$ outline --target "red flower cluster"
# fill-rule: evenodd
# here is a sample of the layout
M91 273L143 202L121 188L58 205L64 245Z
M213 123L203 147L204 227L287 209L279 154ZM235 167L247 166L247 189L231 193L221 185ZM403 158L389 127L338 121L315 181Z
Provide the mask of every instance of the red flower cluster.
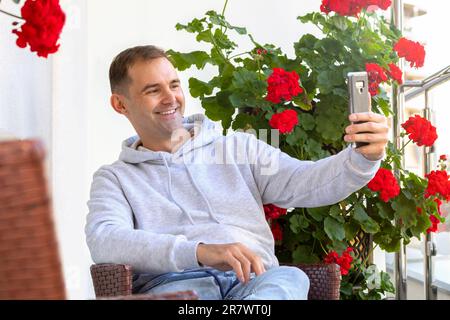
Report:
M373 191L376 192L380 191L380 197L384 202L388 202L392 198L396 197L400 192L400 188L396 179L392 172L389 170L384 168L380 168L374 177L367 185L368 188Z
M340 269L341 275L347 275L351 267L351 264L353 260L353 258L350 254L353 250L353 248L349 247L343 252L343 253L341 257L340 258L336 251L332 251L328 253L328 255L324 258L324 262L328 264L335 263L339 265Z
M409 138L415 142L419 146L425 145L426 146L432 146L438 137L436 132L436 128L426 119L418 115L412 116L404 123L401 126L405 129L408 134Z
M427 233L434 232L438 231L438 224L440 223L439 219L434 216L435 215L430 215L430 217L429 217L432 224L433 225L426 230Z
M272 204L268 204L263 206L265 214L266 219L276 219L280 217L282 215L286 215L287 213L287 209L281 208Z
M366 63L366 72L368 73L369 87L369 91L371 95L371 96L375 96L378 92L379 84L388 80L387 75L386 75L384 70L382 67L375 63Z
M19 47L24 48L29 44L32 52L37 52L38 56L47 58L48 54L54 53L59 49L59 44L56 45L65 22L65 15L59 4L59 0L27 0L21 9L21 14L26 23L20 26L21 30L15 29L12 32L16 34L18 38L16 42Z
M397 53L400 58L403 57L409 62L411 67L415 66L417 68L424 66L425 52L424 46L417 42L412 41L407 39L403 37L399 39L397 43L394 45L394 49Z
M401 70L395 64L391 63L388 65L390 70L385 70L379 65L375 63L366 63L366 72L368 73L369 85L369 91L372 97L379 93L379 84L388 80L388 75L392 79L396 81L400 84L402 84L402 78L403 74Z
M287 213L287 209L281 208L272 204L268 204L263 206L266 220L271 220L270 223L271 230L274 237L275 241L281 241L283 236L283 234L281 226L278 222L273 220L280 218L279 217L282 215L286 215Z
M429 173L424 176L428 179L428 183L425 193L425 199L433 195L440 195L449 202L450 200L450 184L449 177L446 171L442 170L436 170Z
M321 11L327 14L331 12L335 12L342 16L358 16L362 9L366 8L372 5L375 5L384 10L386 10L391 4L391 0L322 0L322 3L320 7Z
M400 68L396 65L392 63L391 63L387 66L389 66L389 71L388 69L387 73L393 80L397 81L397 83L401 84L403 83L402 78L403 74Z
M272 128L277 129L282 133L290 133L298 123L298 119L297 112L291 109L287 109L289 110L284 110L283 112L275 114L274 113L269 121L269 124Z
M428 233L432 232L436 232L438 230L438 226L440 222L440 221L438 218L437 219L433 213L429 218L431 223L432 223L431 227L430 227L425 231ZM438 198L436 198L432 201L436 202L437 206L438 213L441 217L442 214L441 209L442 201ZM423 212L422 208L418 207L416 208L419 214L419 216Z
M299 75L294 71L288 72L281 68L274 68L273 73L269 76L267 80L268 84L268 93L266 99L271 102L277 104L282 102L282 100L286 101L290 101L294 97L303 92L303 90L299 84Z
M444 153L442 156L441 154L439 160L442 161L447 161L447 157Z
M281 226L278 222L274 221L272 221L271 224L271 230L275 241L282 241L283 237L283 232Z

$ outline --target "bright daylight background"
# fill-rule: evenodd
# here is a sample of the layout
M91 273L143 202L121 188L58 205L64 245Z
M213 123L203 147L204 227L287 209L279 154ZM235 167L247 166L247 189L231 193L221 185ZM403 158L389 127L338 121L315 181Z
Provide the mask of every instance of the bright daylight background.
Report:
M62 0L61 4L68 18L61 39L59 52L45 60L28 51L15 46L15 36L10 33L12 19L0 14L0 136L10 134L20 138L39 138L43 140L47 149L47 165L49 181L54 202L54 211L67 291L68 299L85 299L94 297L88 268L92 262L85 242L84 227L90 185L93 172L100 166L116 161L122 140L133 134L133 129L126 119L115 113L109 105L108 67L113 57L122 50L135 45L152 44L185 52L201 48L192 35L174 30L176 22L185 23L211 9L221 11L224 0L167 1L131 0L127 1L109 0ZM286 0L248 1L230 0L226 13L232 24L245 26L259 42L279 45L289 55L293 55L292 43L300 38L303 33L317 33L313 27L300 24L295 17L313 11L319 11L320 0ZM448 13L450 5L447 1L403 1L417 4L426 9L428 14L413 20L414 29L409 38L426 43L427 54L425 67L420 70L420 76L426 76L450 64L448 56ZM450 117L449 95L450 83L439 94L433 95L433 107L439 111L436 124L441 138L437 147L437 154L450 154L450 139L444 138ZM189 97L188 80L194 73L198 75L197 70L189 70L180 74L187 99L186 114L203 112L197 100ZM20 7L9 1L2 1L1 8L13 11ZM384 255L378 254L376 260L384 269ZM207 68L202 72L206 77L209 72Z

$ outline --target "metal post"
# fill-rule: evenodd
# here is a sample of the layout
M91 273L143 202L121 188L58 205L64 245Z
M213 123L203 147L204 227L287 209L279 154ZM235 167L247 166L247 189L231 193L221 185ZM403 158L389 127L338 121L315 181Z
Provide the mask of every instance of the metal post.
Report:
M427 233L425 237L425 243L424 241L425 251L424 249L425 254L424 273L425 277L424 281L425 299L428 300L437 300L437 287L433 283L433 258L436 254L436 247L433 241L431 233ZM433 147L423 147L423 169L424 175L430 172L431 164L431 154L434 152ZM425 103L424 116L427 120L432 121L432 111L429 104L429 92L427 89L425 92Z
M392 102L394 115L393 118L393 138L394 144L397 150L401 149L403 142L400 136L400 126L403 122L403 115L404 93L402 88L395 85L393 85L392 92ZM400 251L395 253L395 267L396 297L397 300L407 300L407 285L406 262L406 248L401 240ZM394 0L391 11L391 23L398 29L403 32L403 0ZM398 66L403 72L403 59L399 60ZM399 168L394 165L394 173L398 176L399 172ZM398 221L394 222L398 224Z

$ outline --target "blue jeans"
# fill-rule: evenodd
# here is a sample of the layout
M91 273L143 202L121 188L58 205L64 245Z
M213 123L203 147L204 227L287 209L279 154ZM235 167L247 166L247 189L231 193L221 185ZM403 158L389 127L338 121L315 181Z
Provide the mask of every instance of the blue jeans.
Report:
M200 300L306 300L309 288L309 280L306 274L300 268L285 266L281 266L271 268L261 275L257 276L252 272L251 279L246 285L239 282L234 271L228 271L224 272L211 268L205 268L189 269L182 272L173 272L167 273L157 276L144 274L136 275L133 282L133 293L145 293L158 294L179 291L194 290Z

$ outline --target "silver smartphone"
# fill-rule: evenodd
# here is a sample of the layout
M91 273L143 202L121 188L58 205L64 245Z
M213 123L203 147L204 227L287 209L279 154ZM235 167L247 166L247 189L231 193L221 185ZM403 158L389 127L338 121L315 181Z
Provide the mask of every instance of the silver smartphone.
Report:
M368 81L368 77L367 72L351 72L347 74L347 82L349 94L349 114L355 113L366 112L371 111L369 100ZM369 144L365 142L357 142L352 145L357 148ZM362 123L365 121L354 122L357 123Z

